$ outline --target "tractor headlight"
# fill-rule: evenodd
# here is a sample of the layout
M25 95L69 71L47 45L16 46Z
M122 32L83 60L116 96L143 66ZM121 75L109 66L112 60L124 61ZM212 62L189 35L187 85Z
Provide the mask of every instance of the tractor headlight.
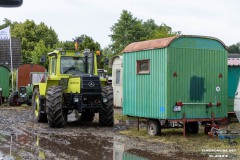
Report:
M78 103L79 102L79 98L77 97L76 97L73 99L74 103Z
M103 102L106 103L108 101L106 97L103 97Z
M2 90L2 88L0 88L0 93Z

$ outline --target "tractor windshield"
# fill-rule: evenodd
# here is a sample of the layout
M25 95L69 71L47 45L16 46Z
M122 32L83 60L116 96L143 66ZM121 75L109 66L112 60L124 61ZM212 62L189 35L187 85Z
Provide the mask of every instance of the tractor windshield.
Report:
M80 57L72 57L68 56L65 56L61 57L61 74L72 74L74 75L79 74L83 74L85 71L84 58Z

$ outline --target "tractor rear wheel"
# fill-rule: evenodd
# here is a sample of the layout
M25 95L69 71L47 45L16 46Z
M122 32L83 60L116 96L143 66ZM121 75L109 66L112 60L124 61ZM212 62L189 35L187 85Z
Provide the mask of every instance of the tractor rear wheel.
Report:
M33 94L32 98L32 102L33 116L35 121L38 122L47 122L47 118L46 114L42 113L41 112L41 108L43 104L41 104L39 89L37 88L35 88Z
M52 127L58 127L56 128L64 127L67 121L67 112L63 110L64 99L63 96L63 91L62 86L53 86L49 88L48 89L47 91L46 104L47 118L49 126Z
M18 91L14 91L14 93L13 91L9 97L8 102L9 100L9 106L17 106L18 105L17 102L18 95Z
M100 109L99 114L99 125L102 126L109 126L109 127L114 125L114 116L113 99L113 90L111 86L106 86L102 88L102 97L106 97L107 99L107 101L106 102L102 102L102 106L103 105L102 109Z
M85 112L81 113L80 121L91 122L93 121L95 114L96 113L88 112Z

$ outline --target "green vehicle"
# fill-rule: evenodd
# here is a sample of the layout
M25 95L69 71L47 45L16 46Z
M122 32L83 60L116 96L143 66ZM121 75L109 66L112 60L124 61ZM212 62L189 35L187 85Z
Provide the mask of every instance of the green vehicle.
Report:
M44 72L31 72L30 75L30 83L26 86L19 86L19 90L17 91L12 92L10 96L9 97L9 105L12 106L18 106L22 104L24 104L31 105L33 92L33 84L38 83L45 80L46 78L46 73Z
M9 95L9 76L10 70L5 66L0 65L0 105L6 102L7 99Z
M98 74L100 78L101 84L104 85L111 85L112 83L112 76L111 78L108 74L108 71L103 69L98 69Z
M9 98L9 105L12 106L18 106L24 103L28 104L26 105L31 105L32 90L32 86L28 85L30 86L21 86L19 87L19 91L16 91L12 92Z
M67 121L67 115L74 111L78 111L81 115L81 121L93 121L95 113L99 113L99 124L102 126L113 126L114 122L113 115L113 92L111 86L101 86L101 82L97 70L97 65L96 55L93 50L90 54L90 49L86 49L83 53L76 51L58 51L56 50L48 54L49 62L48 78L47 78L46 82L37 84L34 85L33 99L32 103L33 109L33 113L34 117L37 122L44 122L48 121L49 127L64 127ZM46 58L42 58L42 62L44 62Z

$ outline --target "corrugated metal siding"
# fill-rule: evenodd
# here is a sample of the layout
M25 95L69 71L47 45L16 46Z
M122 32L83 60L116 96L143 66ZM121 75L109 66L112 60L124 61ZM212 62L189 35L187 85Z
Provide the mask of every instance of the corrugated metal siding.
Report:
M4 97L8 97L9 95L9 73L10 71L5 67L4 66L0 66L0 86L3 90L2 95Z
M167 112L166 101L166 96L167 91L166 80L167 80L166 73L167 70L166 65L167 59L166 49L159 49L155 50L147 50L138 52L134 52L130 54L123 54L124 63L123 70L124 68L123 75L123 114L128 115L143 117L160 118L165 118ZM137 75L136 70L136 61L145 59L150 59L150 74L142 75Z
M234 111L233 108L235 93L237 89L238 82L240 77L240 66L228 66L228 112L232 112Z
M228 66L228 97L233 98L235 97L235 94L237 87L240 76L240 67L234 66Z
M183 113L186 112L186 118L210 118L213 111L216 118L221 118L226 116L227 96L227 54L225 50L193 49L195 48L169 48L169 52L168 57L169 61L168 66L168 105L170 108L168 111L168 118L172 119L176 119L183 118ZM214 106L210 108L206 108L206 105L183 105L181 112L173 112L173 107L177 101L181 101L184 103L207 103L211 102L214 103L221 102L222 105L220 107ZM216 87L220 87L220 92L216 92ZM173 77L174 72L176 71L177 77ZM219 74L222 74L222 78L219 78Z
M228 98L228 112L234 112L234 98Z
M44 68L43 66L36 64L26 64L24 65L20 65L22 66L18 67L17 74L17 88L19 89L20 86L27 86L30 82L30 73L33 72L46 72L45 66Z
M224 45L218 41L213 39L190 37L181 37L174 40L167 48L137 51L129 53L124 53L123 57L124 61L123 92L123 113L126 115L136 116L149 118L168 119L182 119L185 112L187 118L211 118L211 114L214 113L215 118L223 118L227 116L227 52ZM136 75L136 60L150 59L150 75ZM173 112L173 108L178 100L184 103L203 103L205 104L191 105L183 105L181 112ZM220 101L221 105L219 108L215 105L210 108L205 107L210 101L213 105ZM220 92L216 92L216 87L220 87Z

